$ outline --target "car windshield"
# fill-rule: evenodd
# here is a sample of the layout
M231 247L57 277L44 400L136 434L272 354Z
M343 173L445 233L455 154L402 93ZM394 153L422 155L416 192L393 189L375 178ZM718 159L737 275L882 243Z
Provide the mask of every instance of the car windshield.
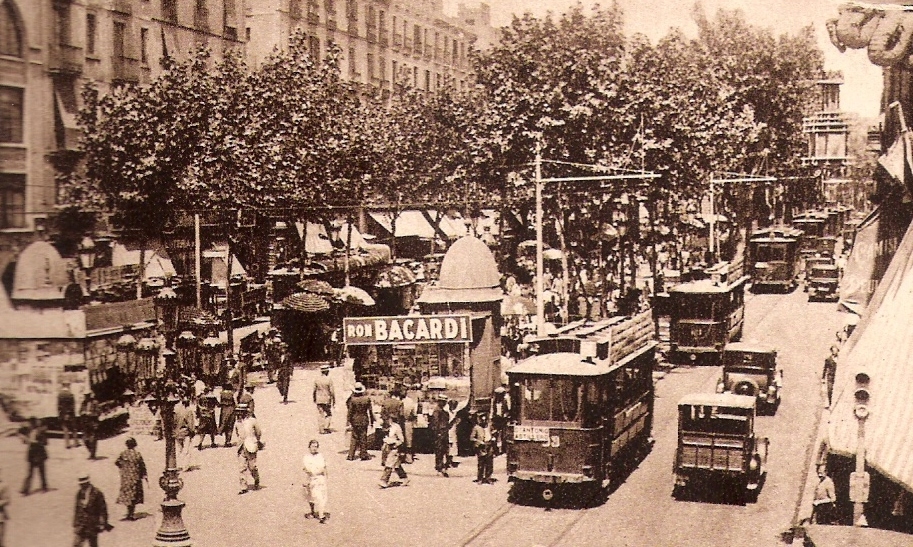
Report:
M682 431L696 433L709 433L735 435L749 434L749 409L698 405L687 405L680 408L680 421Z
M723 362L727 370L733 371L740 368L749 369L757 369L759 370L772 367L775 360L775 356L767 353L739 352L735 351L724 351Z
M725 365L725 372L729 373L742 374L766 374L768 369L762 366L757 366L738 364L733 365Z
M582 418L585 391L584 384L580 379L563 377L551 377L547 378L528 378L521 382L522 397L521 410L521 423L550 422L580 422Z
M838 272L836 269L828 268L814 268L812 271L812 277L820 278L837 279L838 277Z

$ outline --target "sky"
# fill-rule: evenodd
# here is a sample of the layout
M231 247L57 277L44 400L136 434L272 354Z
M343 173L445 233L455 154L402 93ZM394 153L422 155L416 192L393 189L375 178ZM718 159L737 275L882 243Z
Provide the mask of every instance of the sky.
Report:
M742 10L753 24L773 30L775 34L792 33L809 24L813 24L820 47L824 54L826 70L842 71L845 82L841 90L841 106L844 111L857 113L866 118L876 117L879 113L882 84L882 70L869 61L865 50L851 50L841 53L830 42L825 25L826 19L837 18L838 6L846 0L701 0L705 10L710 16L721 8ZM696 36L697 28L690 15L695 0L618 0L625 13L626 34L641 33L655 41L665 35L669 28L678 27L688 36ZM548 11L560 13L565 11L578 0L485 0L491 7L494 26L508 25L513 15L529 11L540 17ZM454 12L458 3L473 4L479 0L447 0L447 10ZM601 2L595 0L579 0L587 9ZM601 5L609 5L612 0L602 0Z

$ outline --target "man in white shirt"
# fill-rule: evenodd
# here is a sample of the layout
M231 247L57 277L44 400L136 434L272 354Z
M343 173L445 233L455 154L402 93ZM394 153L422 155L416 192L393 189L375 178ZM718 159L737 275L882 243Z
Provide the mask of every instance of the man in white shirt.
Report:
M327 484L327 470L325 458L319 451L319 442L315 439L309 442L309 453L303 457L302 466L306 476L305 488L307 488L310 512L305 518L318 518L320 523L325 523L328 517L326 510L328 497Z
M384 444L387 452L383 462L384 466L384 470L379 484L381 488L386 488L390 486L389 480L394 470L395 470L400 480L401 486L406 486L410 483L405 471L402 466L401 449L404 442L404 437L401 426L396 422L391 420L389 416L384 416L383 421L384 427L388 432L384 440Z
M255 418L249 414L247 405L242 403L236 406L238 417L235 427L235 434L239 441L238 453L240 466L240 488L239 495L247 493L249 489L249 482L245 475L249 474L254 483L253 489L258 489L260 485L260 479L257 464L257 452L264 447L261 438L261 430Z

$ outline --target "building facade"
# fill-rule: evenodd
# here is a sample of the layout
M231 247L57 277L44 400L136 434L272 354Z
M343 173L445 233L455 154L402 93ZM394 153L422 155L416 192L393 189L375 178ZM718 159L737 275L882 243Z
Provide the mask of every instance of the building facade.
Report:
M330 47L337 45L341 51L341 70L343 78L389 92L396 83L427 91L439 90L451 80L455 89L465 89L471 82L470 50L478 45L479 28L490 28L490 11L485 3L473 10L462 7L463 18L444 15L442 0L248 0L246 30L248 62L253 65L261 64L275 49L284 47L287 39L296 28L302 29L308 36L312 56L322 58Z
M243 48L241 32L244 28L245 0L0 0L0 272L4 271L9 261L42 230L48 218L54 214L57 194L55 173L71 168L76 162L79 133L77 119L82 86L89 81L95 81L102 92L116 85L147 83L162 70L160 62L164 56L183 59L197 46L208 45L217 59L228 49Z

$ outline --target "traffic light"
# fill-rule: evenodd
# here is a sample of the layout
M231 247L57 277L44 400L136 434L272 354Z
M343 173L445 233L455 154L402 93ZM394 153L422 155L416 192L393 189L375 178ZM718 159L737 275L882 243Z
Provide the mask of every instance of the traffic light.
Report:
M854 413L857 418L861 420L865 419L869 414L870 388L870 383L871 379L868 373L864 371L858 371L855 376L854 405Z

